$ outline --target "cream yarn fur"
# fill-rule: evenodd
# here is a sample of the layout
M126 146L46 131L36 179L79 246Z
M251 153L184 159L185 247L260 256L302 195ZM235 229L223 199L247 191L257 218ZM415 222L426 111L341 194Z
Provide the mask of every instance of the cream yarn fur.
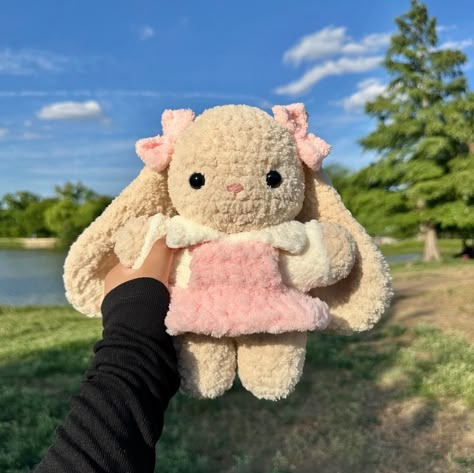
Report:
M98 315L103 294L102 284L105 274L119 260L126 265L138 267L154 241L167 234L169 219L177 214L219 234L242 234L296 220L307 223L304 227L309 241L299 254L280 252L280 269L286 284L311 293L327 303L331 313L330 331L341 333L351 333L369 329L380 319L391 298L390 277L386 263L370 237L345 208L337 193L320 172L310 170L300 162L293 135L268 114L254 107L231 105L207 110L184 130L176 141L169 169L158 172L145 167L140 174L83 233L71 248L65 264L64 280L68 299L76 309L88 315ZM305 356L306 333L291 332L278 335L260 334L218 339L203 335L187 334L175 337L183 390L196 397L212 398L222 394L231 387L237 370L243 385L257 397L274 400L286 397L294 388L301 375ZM186 287L189 276L190 252L185 248L177 253L170 281L175 287ZM285 178L278 189L271 189L261 181L270 168L277 169ZM189 186L188 180L193 171L205 175L206 183L198 192ZM233 196L225 189L236 182L242 184L246 191Z

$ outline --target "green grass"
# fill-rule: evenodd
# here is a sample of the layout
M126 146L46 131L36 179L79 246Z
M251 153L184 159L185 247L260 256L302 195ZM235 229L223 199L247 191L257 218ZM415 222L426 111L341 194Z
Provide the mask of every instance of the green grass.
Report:
M411 239L402 241L398 243L381 245L379 247L385 257L391 257L399 255L418 253L421 259L412 261L397 261L389 260L390 269L394 272L404 271L406 270L413 271L436 270L448 266L460 266L472 264L472 261L466 261L459 258L454 258L453 255L459 253L462 247L460 239L439 239L438 242L441 255L442 261L438 262L432 262L426 263L422 261L424 242Z
M413 253L423 253L424 243L425 242L412 239L408 240L404 240L397 243L380 245L380 249L385 256L402 254ZM449 257L461 251L462 247L460 239L439 239L438 242L440 252L443 257Z
M449 268L453 268L474 267L474 260L464 260L460 258L453 259L449 259L438 262L429 262L417 261L390 263L390 269L393 274L404 273L417 273L434 272Z
M386 419L386 411L394 404L422 399L424 416L433 420L447 402L457 401L474 407L474 348L459 337L447 336L438 329L422 327L409 330L398 325L388 323L365 335L345 337L316 334L310 335L304 375L295 392L286 400L276 403L257 400L237 383L224 397L210 401L191 400L179 394L171 401L166 416L164 432L157 449L157 470L172 473L242 473L337 472L425 471L421 466L433 459L432 445L427 441L425 453L421 446L412 461L419 462L419 469L411 464L400 470L392 469L401 464L400 451L388 449L384 435L392 434L408 445L424 433L403 426L398 427ZM101 321L84 318L68 308L3 308L0 313L0 472L5 473L26 473L36 464L51 441L54 430L67 413L69 398L77 392L84 372L90 362L93 344L100 337ZM468 472L473 458L449 450L442 454L450 460L449 472Z
M420 326L415 329L415 338L412 345L400 351L395 359L394 368L403 371L404 375L408 378L410 390L415 394L434 398L449 397L462 399L468 404L474 407L474 347L464 340L454 336L449 336L434 328L426 326Z
M63 419L67 410L69 397L77 393L84 372L89 364L92 344L100 337L100 321L82 318L73 310L62 307L36 308L11 308L1 307L0 315L0 471L6 473L27 472L37 463L51 440L54 429Z

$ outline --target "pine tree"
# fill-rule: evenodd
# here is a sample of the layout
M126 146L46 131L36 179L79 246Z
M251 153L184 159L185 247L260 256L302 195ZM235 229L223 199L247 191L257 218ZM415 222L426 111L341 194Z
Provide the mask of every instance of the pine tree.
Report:
M426 5L416 0L412 0L410 10L395 20L399 30L392 37L385 59L384 65L391 79L384 93L366 105L366 112L376 119L376 129L359 141L365 149L378 151L381 155L380 160L359 172L355 178L359 186L363 185L368 191L352 200L351 205L357 215L357 207L363 208L368 217L372 210L378 215L384 207L386 212L381 221L388 221L400 230L418 227L425 230L425 260L439 259L436 241L437 230L452 230L465 237L474 230L474 96L469 90L462 68L467 58L460 50L439 49L435 18L429 16Z

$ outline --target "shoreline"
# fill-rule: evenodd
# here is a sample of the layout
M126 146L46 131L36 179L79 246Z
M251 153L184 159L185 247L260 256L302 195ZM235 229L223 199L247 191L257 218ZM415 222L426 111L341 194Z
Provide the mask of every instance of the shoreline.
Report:
M7 238L3 237L5 238L0 238L0 249L53 249L56 247L58 239L53 237L49 238Z

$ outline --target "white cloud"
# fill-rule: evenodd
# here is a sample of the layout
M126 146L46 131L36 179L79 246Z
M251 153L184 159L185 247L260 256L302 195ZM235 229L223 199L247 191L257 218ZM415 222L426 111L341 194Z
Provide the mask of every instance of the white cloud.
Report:
M450 49L454 49L461 50L469 47L473 45L474 43L473 39L464 39L466 40L452 41L447 41L441 44L441 45L437 48L441 50Z
M383 58L382 56L365 57L351 58L344 57L335 61L331 60L317 65L312 68L297 80L288 84L275 89L275 93L282 95L299 95L305 93L314 85L325 77L350 73L358 73L363 72L377 68L380 64Z
M344 54L363 54L370 53L378 51L387 46L390 42L391 33L376 33L365 36L360 42L350 42L344 45L341 51Z
M38 133L27 131L25 132L24 132L22 136L23 140L28 141L30 141L42 138L42 135Z
M271 108L272 101L264 97L254 95L234 93L223 93L207 91L194 91L182 92L153 90L127 89L109 89L87 90L40 90L27 89L23 90L0 90L0 99L5 98L59 98L63 99L74 98L90 98L92 97L102 99L110 97L131 98L154 98L158 99L165 98L177 99L179 100L186 99L203 98L226 102L254 103L262 108ZM102 121L106 121L105 116Z
M9 130L5 128L0 128L0 139L6 136L9 132Z
M56 73L77 65L74 59L56 54L51 52L31 49L23 49L15 50L8 48L0 48L0 75L31 75L41 72Z
M443 33L449 31L451 31L457 29L457 26L455 25L438 25L437 24L436 29L438 33Z
M142 27L141 27L138 33L140 41L141 40L146 40L150 39L155 36L155 30L150 26L146 25Z
M357 91L353 94L341 100L339 103L345 110L349 112L362 110L367 102L371 101L380 95L384 93L386 89L386 85L381 83L378 78L369 78L362 81L357 84Z
M104 114L98 102L92 100L91 101L79 102L75 102L71 101L67 102L58 102L43 107L37 114L38 118L45 120L83 120L104 119Z
M346 36L346 28L329 26L312 34L305 36L294 46L283 54L284 62L298 64L303 61L313 60L332 55L338 53L344 43Z
M296 45L284 53L283 60L287 63L292 63L297 65L304 61L311 61L327 57L339 55L351 55L355 54L360 55L371 53L378 51L389 44L390 37L390 33L378 33L367 35L358 42L353 40L347 35L345 27L339 27L329 26L319 31L303 37Z

